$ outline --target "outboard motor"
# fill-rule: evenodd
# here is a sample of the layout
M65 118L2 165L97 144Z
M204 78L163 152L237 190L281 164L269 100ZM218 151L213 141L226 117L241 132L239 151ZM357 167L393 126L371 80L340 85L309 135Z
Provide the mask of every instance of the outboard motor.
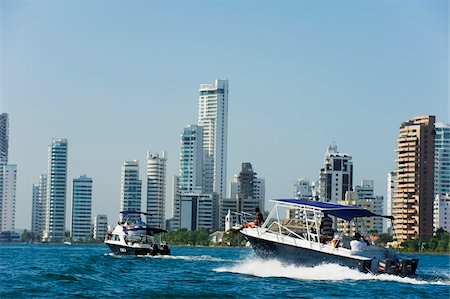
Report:
M414 275L417 268L418 263L418 259L404 258L406 259L381 259L378 264L377 269L377 273L382 274L389 274L398 275L404 277Z
M158 245L157 244L153 244L150 249L150 254L153 256L157 255L159 251Z
M160 248L160 254L163 255L170 255L170 250L169 248L166 244L162 244Z

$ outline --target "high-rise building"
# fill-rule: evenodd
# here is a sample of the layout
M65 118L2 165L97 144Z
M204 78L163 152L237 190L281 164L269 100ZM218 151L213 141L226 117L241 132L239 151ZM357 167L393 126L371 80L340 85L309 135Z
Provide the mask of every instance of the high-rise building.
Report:
M108 227L108 223L107 216L105 215L97 215L94 219L94 225L93 234L93 238L98 241L104 240L107 233Z
M436 123L435 126L435 153L434 164L434 196L446 194L450 194L450 124Z
M33 234L35 240L42 240L43 232L45 228L45 219L46 201L47 191L46 193L47 185L47 175L42 173L39 177L39 183L33 185L32 220L31 230Z
M220 228L223 228L225 224L225 217L230 209L233 212L244 212L250 214L255 215L255 208L259 208L263 213L265 209L265 180L257 177L257 173L253 171L252 165L248 162L244 162L242 165L242 169L239 174L234 176L233 180L230 184L230 198L221 199L220 212Z
M15 228L15 213L16 191L17 169L17 165L0 163L0 231L13 232Z
M147 153L147 213L151 214L147 218L147 224L153 227L165 228L165 211L166 189L166 175L167 153L163 151L161 155L157 154L152 154L149 150Z
M63 241L65 234L66 200L67 172L68 144L67 139L52 139L48 152L47 188L45 219L45 227L43 237L43 241L48 242L59 242Z
M395 190L397 187L397 174L394 172L389 172L387 178L387 193L386 204L385 215L392 216L393 214L393 208L394 202ZM390 232L392 228L392 221L389 219L384 218L384 227L383 231L386 232Z
M395 191L394 206L394 224L398 242L400 243L406 240L420 237L425 239L431 237L433 233L434 170L434 153L435 116L420 116L401 123L399 131L396 163L397 187Z
M215 80L215 84L201 84L199 90L199 112L198 125L203 127L203 147L204 151L203 172L204 176L203 189L203 193L208 193L215 192L223 199L226 195L227 145L228 117L228 80Z
M304 199L310 199L312 196L312 188L311 186L308 178L298 178L294 183L294 196L295 198Z
M339 201L344 200L345 193L348 191L352 191L353 185L353 168L352 157L345 153L339 153L337 150L337 145L334 144L327 149L324 160L324 166L320 171L319 181L320 195L319 197L320 201L336 203Z
M32 234L36 237L41 234L39 230L39 214L42 206L39 200L40 200L39 193L39 184L33 184L32 189L32 209L31 226L31 230Z
M122 166L121 171L121 196L120 207L121 211L141 211L141 193L142 183L139 177L139 160L134 160L132 161L125 161ZM131 215L127 217L130 219L139 219L141 216L131 216Z
M71 238L75 241L92 237L92 228L91 224L92 220L92 187L93 183L92 178L87 177L86 175L83 175L73 180L72 210L72 219Z
M374 196L374 180L362 180L361 185L355 186L355 191L358 196L358 201L371 201L373 205L373 212L379 215L383 215L384 211L384 196ZM383 218L379 217L373 217L373 229L377 231L377 233L382 233L383 229Z
M0 164L7 164L8 162L8 152L9 132L9 118L7 113L1 113L0 116Z
M193 125L188 125L183 131L181 138L180 166L179 179L179 183L178 187L180 192L185 193L195 192L200 194L203 190L203 129L201 126Z

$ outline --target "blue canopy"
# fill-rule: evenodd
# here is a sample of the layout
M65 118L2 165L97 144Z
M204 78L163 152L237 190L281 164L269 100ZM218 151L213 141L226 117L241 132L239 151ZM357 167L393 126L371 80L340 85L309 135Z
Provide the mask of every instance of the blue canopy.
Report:
M383 217L393 219L393 216L384 216L376 214L366 209L360 207L354 206L349 206L329 203L309 200L303 199L275 199L272 201L279 202L288 203L301 206L307 206L315 208L323 212L336 217L349 221L356 217Z

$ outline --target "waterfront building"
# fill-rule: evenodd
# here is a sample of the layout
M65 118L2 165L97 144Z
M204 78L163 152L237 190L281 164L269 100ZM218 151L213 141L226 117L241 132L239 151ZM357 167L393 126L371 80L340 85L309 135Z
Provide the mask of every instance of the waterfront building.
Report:
M147 213L151 214L147 218L147 224L153 227L164 228L165 226L165 212L166 190L166 174L167 152L162 152L162 154L152 154L149 150L147 153Z
M39 241L37 240L42 240L43 233L45 228L45 219L46 201L47 191L46 193L47 185L47 175L42 173L39 177L39 180L38 184L34 184L33 187L32 212L31 231L33 234L34 240Z
M431 237L433 233L434 172L434 153L435 116L420 116L401 123L398 138L397 157L396 161L397 187L395 191L393 213L395 218L394 223L398 244L409 239L422 238L426 239Z
M209 193L216 192L220 198L226 197L227 150L228 113L228 80L215 80L215 84L201 84L199 90L199 110L198 125L203 127L203 147L204 151L203 170L203 193Z
M375 229L374 224L374 217L365 217L363 218L355 218L349 222L342 219L336 218L335 219L337 222L337 231L342 232L347 236L354 236L355 233L367 230L367 231L371 231ZM361 200L356 192L352 191L346 191L344 200L336 202L339 204L345 205L356 206L366 209L374 213L374 205L372 201L368 200Z
M93 180L85 175L83 175L73 180L72 210L72 218L71 237L73 241L75 241L92 237L92 228L91 224L92 218L92 190Z
M180 167L178 188L181 193L188 193L192 192L201 193L203 190L203 129L201 126L193 125L189 125L183 129L181 136Z
M190 231L203 229L212 230L214 227L214 202L218 201L214 197L218 196L214 193L210 194L192 193L185 193L177 195L181 198L179 199L180 207L179 206L180 213L180 229L186 229Z
M396 180L397 182L397 174L394 172L389 172L387 178L387 193L386 204L385 215L392 216L393 214L393 208L395 192L397 185ZM390 232L392 229L392 224L393 224L391 220L384 218L384 232Z
M327 149L324 160L324 167L320 170L319 183L320 193L319 200L325 202L337 203L339 201L344 200L345 193L348 191L352 191L353 183L353 166L352 157L345 153L340 153L339 154L336 143Z
M294 198L305 199L310 199L312 196L312 188L311 186L308 178L298 178L294 183Z
M446 193L448 194L437 194L434 203L434 231L435 233L438 229L442 229L448 232L450 232L450 194Z
M139 160L134 160L132 161L125 161L122 166L121 171L121 190L120 211L141 211L141 193L142 183L139 177ZM141 218L140 216L131 215L127 218L136 220ZM121 215L122 219L124 217Z
M359 201L371 201L373 204L373 212L379 215L383 215L384 211L384 196L374 196L374 180L362 180L361 185L355 186L355 192L357 193ZM379 234L383 232L383 218L379 217L373 217L373 229Z
M43 241L48 242L62 242L64 238L65 234L66 206L67 172L68 146L67 139L62 138L60 139L54 139L53 138L48 150L48 161L46 197L45 221L45 225L43 237Z
M8 164L0 163L0 232L14 232L15 228L15 214L16 192L17 170L17 165L13 164Z
M98 241L100 241L104 240L108 230L108 223L107 216L102 214L95 216L94 221L93 238Z
M450 124L439 123L435 123L435 153L434 164L434 196L446 194L450 194Z
M7 164L8 162L8 153L9 133L9 117L7 113L1 113L0 116L0 164Z

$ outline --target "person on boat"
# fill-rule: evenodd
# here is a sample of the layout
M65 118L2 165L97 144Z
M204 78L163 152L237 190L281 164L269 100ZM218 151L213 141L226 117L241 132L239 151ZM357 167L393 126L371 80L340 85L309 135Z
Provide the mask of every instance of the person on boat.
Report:
M362 241L361 236L357 231L354 236L352 241L350 243L350 247L352 251L364 250L363 249L367 246L367 244L363 239Z
M264 218L261 212L260 211L259 207L256 207L255 210L256 214L255 216L255 220L254 222L255 226L261 226L264 222Z
M321 236L321 242L324 243L332 239L333 237L333 230L332 225L333 227L333 221L330 216L326 213L324 213L324 215L321 220L320 228Z

